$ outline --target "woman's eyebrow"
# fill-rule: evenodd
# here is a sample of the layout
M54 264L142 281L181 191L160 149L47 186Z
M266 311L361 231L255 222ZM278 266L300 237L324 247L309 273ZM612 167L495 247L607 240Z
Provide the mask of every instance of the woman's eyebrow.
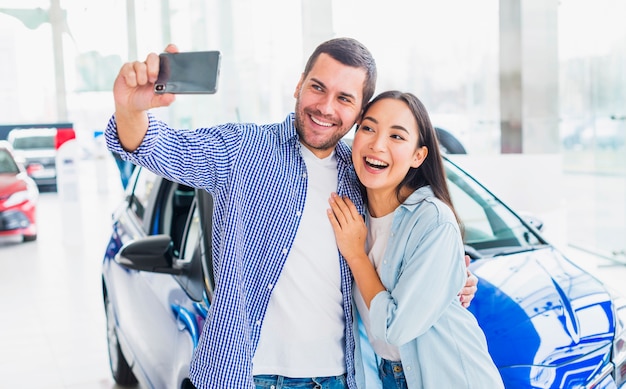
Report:
M400 125L393 125L391 128L395 129L400 130L407 133L408 135L409 131L406 128Z
M392 129L396 129L407 133L408 135L409 133L409 131L404 127L400 125L392 125L391 127ZM365 116L364 118L363 116L362 122L367 120L372 122L376 124L378 124L378 121L373 117L369 116Z
M374 122L374 123L378 124L378 121L374 118L370 116L364 116L362 120L363 121L368 120Z

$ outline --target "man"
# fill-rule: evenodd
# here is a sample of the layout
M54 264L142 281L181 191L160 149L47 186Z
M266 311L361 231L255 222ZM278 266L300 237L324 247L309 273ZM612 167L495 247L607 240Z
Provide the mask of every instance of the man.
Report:
M332 229L326 217L327 200L331 191L350 197L361 210L363 206L351 162L349 146L339 141L355 123L365 103L373 96L377 76L375 62L368 49L354 39L338 38L322 43L312 54L295 89L296 108L282 123L265 125L234 123L193 130L176 130L155 119L147 110L173 103L174 94L155 95L152 89L160 68L158 56L152 53L143 61L124 64L114 84L115 113L106 131L107 144L111 150L174 181L206 190L214 196L213 248L215 291L209 313L191 365L190 378L197 388L251 388L257 385L306 388L355 388L352 282L348 267L338 254ZM471 299L475 290L476 277L470 277L466 299ZM165 51L177 52L171 44Z

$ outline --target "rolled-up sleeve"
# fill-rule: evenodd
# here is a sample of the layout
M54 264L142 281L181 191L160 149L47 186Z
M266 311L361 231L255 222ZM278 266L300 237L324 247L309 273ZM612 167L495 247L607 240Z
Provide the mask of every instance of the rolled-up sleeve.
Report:
M117 131L117 126L115 116L113 114L107 125L105 132L105 138L108 149L120 155L125 159L132 159L128 156L133 155L140 157L150 154L156 144L159 132L158 130L157 121L153 114L148 113L149 124L147 132L140 146L134 152L128 152L122 148Z
M167 124L155 118L152 113L148 113L149 123L147 132L141 144L135 151L129 152L125 151L120 143L114 114L109 121L105 133L105 138L108 149L113 152L117 153L124 159L146 168L173 181L180 182L193 187L204 188L212 192L227 182L234 160L240 153L243 131L235 124L226 124L214 127L202 128L191 130L170 128Z

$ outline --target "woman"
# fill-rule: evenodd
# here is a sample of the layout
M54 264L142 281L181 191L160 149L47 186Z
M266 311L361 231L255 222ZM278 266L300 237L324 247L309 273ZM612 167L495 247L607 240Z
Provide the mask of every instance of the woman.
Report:
M339 249L350 267L356 282L355 301L373 348L380 359L379 376L385 388L503 388L502 380L488 352L485 336L472 313L463 307L456 296L467 280L463 245L459 225L448 191L443 164L434 130L424 106L413 94L390 91L379 95L367 105L357 128L353 143L352 159L367 202L367 212L365 222L349 199L332 194L328 214L336 236Z

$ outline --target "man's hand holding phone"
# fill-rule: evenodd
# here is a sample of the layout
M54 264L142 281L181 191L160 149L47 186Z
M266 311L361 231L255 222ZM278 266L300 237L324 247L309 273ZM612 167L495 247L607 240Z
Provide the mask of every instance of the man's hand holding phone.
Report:
M116 114L123 113L143 112L152 108L168 106L175 100L175 96L170 94L158 95L154 94L154 84L158 77L160 65L160 59L158 55L154 53L150 53L143 62L137 61L125 63L122 67L115 81L113 89L116 108ZM171 44L166 47L165 52L172 53L177 53L178 49L175 45Z
M175 101L175 94L154 94L154 84L158 78L160 61L159 56L151 52L143 62L137 61L125 63L120 70L114 83L113 90L115 105L115 116L119 140L124 149L131 151L139 147L148 128L147 110L154 108L168 106ZM175 45L171 44L166 47L165 51L171 53L179 52Z
M176 45L170 44L161 55L150 53L143 62L139 61L124 63L114 83L113 87L115 106L115 113L119 139L126 150L135 150L141 143L148 127L147 110L154 108L168 106L175 101L175 94L210 94L216 92L219 73L220 55L218 51L180 53Z

